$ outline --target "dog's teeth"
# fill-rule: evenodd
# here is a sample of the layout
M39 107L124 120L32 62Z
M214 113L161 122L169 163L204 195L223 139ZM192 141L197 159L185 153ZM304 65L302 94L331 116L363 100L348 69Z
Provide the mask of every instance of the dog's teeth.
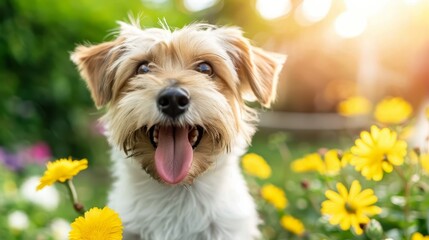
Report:
M198 130L197 129L193 129L190 134L191 137L194 138L198 136Z
M191 145L193 145L197 142L199 134L199 133L198 129L194 127L191 131L190 134L189 138L190 138Z
M154 131L153 136L155 138L157 138L159 133L159 131Z
M154 135L153 141L156 143L158 143L158 137L155 137Z

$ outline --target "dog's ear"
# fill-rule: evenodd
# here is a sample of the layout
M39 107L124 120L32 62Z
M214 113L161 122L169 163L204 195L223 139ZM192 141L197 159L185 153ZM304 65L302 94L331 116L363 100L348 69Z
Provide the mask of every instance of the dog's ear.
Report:
M93 100L97 108L99 108L107 104L112 99L112 86L116 69L111 68L113 62L118 59L120 54L119 51L115 51L116 48L123 40L119 38L113 41L102 43L97 45L87 46L81 45L77 47L71 55L71 60L78 66L81 76L85 80L90 91Z
M277 84L280 72L283 64L286 60L286 56L284 55L266 51L260 48L252 46L249 41L249 40L244 37L240 29L232 27L226 27L215 30L220 32L220 36L226 45L228 53L231 57L237 70L238 75L240 79L240 91L245 100L252 101L257 100L262 106L269 107L276 97Z

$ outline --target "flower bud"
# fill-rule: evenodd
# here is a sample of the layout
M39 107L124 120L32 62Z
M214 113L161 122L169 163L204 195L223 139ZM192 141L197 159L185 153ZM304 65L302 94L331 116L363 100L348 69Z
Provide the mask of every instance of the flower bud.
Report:
M383 229L381 225L377 220L373 219L371 219L369 223L366 225L365 229L365 233L368 238L372 240L377 240L382 239L383 233Z

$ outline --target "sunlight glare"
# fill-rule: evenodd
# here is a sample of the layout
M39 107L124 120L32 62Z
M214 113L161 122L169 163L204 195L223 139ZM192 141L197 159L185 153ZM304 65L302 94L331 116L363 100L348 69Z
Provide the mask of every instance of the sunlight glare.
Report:
M301 7L302 13L304 18L309 22L317 22L325 18L329 11L330 10L332 1L330 0L304 0Z
M264 18L268 20L276 19L285 15L288 14L291 9L291 4L290 0L257 0L256 5L256 7L260 15Z
M204 10L213 6L219 1L216 0L184 0L184 5L186 9L192 12L196 12Z
M421 1L419 0L404 0L405 4L412 6L416 5Z
M366 18L361 15L354 12L348 11L346 11L337 17L335 21L335 30L338 35L344 38L351 38L356 37L363 33L365 30L367 25L367 21Z
M366 17L373 16L380 12L389 2L389 0L345 0L346 8L350 11L366 16Z

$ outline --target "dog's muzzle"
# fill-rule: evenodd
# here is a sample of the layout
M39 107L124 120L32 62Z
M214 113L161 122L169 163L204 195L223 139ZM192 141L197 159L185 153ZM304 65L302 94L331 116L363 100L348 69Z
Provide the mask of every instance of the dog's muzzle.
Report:
M186 90L182 88L176 87L169 87L160 92L157 101L157 105L160 111L170 117L174 119L186 112L189 106L190 102L190 97Z

